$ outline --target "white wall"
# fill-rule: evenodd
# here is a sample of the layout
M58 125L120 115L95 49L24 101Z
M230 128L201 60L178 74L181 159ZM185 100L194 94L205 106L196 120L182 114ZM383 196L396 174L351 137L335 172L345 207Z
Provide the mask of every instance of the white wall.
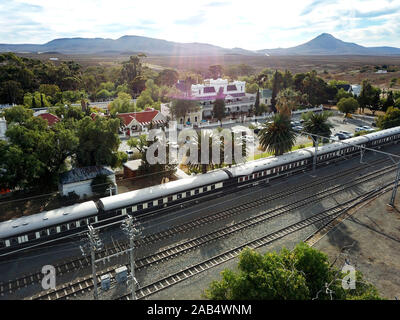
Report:
M62 185L59 186L60 190L59 190L62 195L67 196L69 192L74 192L78 195L79 195L81 199L85 197L85 194L88 198L89 197L93 195L91 185L93 179L88 180L74 183L73 183ZM109 178L116 186L116 182L115 175L108 175Z
M0 139L2 140L6 140L5 134L7 130L7 124L5 119L0 118Z

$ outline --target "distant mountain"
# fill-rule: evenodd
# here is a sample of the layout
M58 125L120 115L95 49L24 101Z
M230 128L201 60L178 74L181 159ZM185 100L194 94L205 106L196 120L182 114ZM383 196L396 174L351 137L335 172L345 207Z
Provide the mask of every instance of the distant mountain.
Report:
M20 44L16 45L10 44L0 44L0 52L5 52L9 51L18 52L52 52L56 51L66 54L103 54L132 52L140 52L155 55L172 55L185 56L211 55L241 54L250 55L258 55L258 53L238 48L232 49L228 49L208 44L198 43L180 43L157 39L139 36L124 36L116 40L99 38L68 38L56 39L42 45L30 44Z
M342 41L327 33L323 33L310 41L294 47L288 48L269 49L257 50L258 53L274 56L279 55L400 55L400 49L392 47L366 47L353 43Z
M65 54L120 54L133 52L138 53L142 52L151 55L188 56L209 56L232 55L247 55L255 56L268 55L272 56L287 55L400 55L400 49L392 47L365 47L352 43L342 41L327 33L323 33L310 41L301 45L289 48L268 49L253 51L240 48L229 49L204 43L181 43L139 36L124 36L116 40L100 38L68 38L56 39L42 45L34 44L0 44L0 52L31 52L35 53L40 52L57 52Z

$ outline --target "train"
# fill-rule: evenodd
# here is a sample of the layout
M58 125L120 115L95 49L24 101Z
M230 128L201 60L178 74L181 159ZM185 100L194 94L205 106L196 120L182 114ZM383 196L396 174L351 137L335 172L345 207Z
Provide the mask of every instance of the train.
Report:
M228 167L155 186L102 198L97 201L89 201L7 221L0 223L0 258L33 247L54 242L84 232L89 224L95 225L113 221L122 220L126 215L143 216L159 212L164 213L211 198L243 188L254 186L261 183L267 183L273 179L278 179L312 170L315 152L315 148L309 147L290 152L277 157L270 157ZM379 148L393 144L397 144L400 140L400 126L320 146L317 151L316 162L317 167L332 164L360 153L360 147L373 148Z

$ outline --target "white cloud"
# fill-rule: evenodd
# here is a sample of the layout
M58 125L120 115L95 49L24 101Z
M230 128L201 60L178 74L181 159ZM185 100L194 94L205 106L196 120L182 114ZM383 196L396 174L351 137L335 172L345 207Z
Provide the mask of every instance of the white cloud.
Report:
M304 0L300 1L284 0L275 1L239 0L203 0L193 1L177 0L161 1L115 0L70 0L61 2L52 0L1 0L0 5L0 43L43 43L59 37L97 37L118 38L126 34L147 36L179 42L203 42L228 47L240 47L248 49L257 49L293 46L305 42L323 32L328 32L344 40L370 46L377 45L385 45L400 46L400 0L391 1L373 0L357 1L341 0ZM2 1L8 5L1 8Z

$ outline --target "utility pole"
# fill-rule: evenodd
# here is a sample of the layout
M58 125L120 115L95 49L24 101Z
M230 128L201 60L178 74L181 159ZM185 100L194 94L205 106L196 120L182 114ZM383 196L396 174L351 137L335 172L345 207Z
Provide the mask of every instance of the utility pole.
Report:
M95 255L96 251L101 250L103 246L103 242L99 239L98 231L93 228L93 226L89 225L88 226L89 231L88 234L89 242L91 253L92 273L94 285L94 300L98 300L97 278L96 269L96 264Z
M136 300L136 292L135 294L137 281L135 277L135 267L134 252L135 246L134 242L136 239L141 233L141 232L140 228L136 228L135 225L135 220L132 216L128 215L128 216L123 223L122 222L121 228L125 234L129 237L130 243L130 250L129 248L130 255L129 255L131 274L131 298L132 300Z
M395 199L398 187L400 176L400 160L398 163L397 173L394 187L392 193L389 205L392 207L395 207Z
M312 139L315 145L315 150L313 160L313 173L315 173L316 169L317 159L318 143L319 138L318 137L314 138L314 136L311 136Z

